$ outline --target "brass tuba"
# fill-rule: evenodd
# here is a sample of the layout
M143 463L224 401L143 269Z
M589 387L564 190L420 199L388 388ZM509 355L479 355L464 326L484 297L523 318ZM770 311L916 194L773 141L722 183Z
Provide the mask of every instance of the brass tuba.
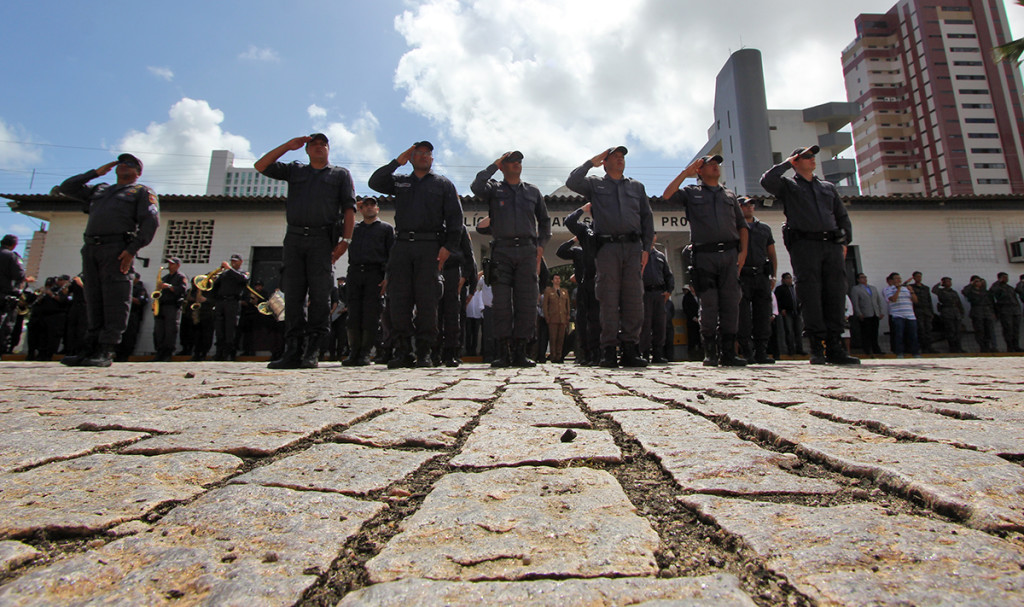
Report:
M151 295L152 301L152 305L153 315L157 316L159 312L159 299L160 299L162 290L158 289L153 291ZM165 268L163 265L158 270L156 279L156 283L161 282L161 275Z

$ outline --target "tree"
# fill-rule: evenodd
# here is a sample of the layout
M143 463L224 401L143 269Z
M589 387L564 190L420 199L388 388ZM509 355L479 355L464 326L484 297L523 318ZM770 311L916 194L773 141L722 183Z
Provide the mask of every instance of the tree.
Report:
M1018 67L1022 63L1021 56L1024 52L1024 38L1022 38L994 48L993 50L996 61L999 62L1004 61L1017 63ZM1024 7L1024 0L1017 0L1018 5Z

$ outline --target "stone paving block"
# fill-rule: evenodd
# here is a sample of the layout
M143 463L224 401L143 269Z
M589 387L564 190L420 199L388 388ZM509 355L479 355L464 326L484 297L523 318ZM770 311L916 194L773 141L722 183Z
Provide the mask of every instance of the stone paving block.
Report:
M577 392L586 400L599 397L618 396L629 396L628 392L621 388L612 384L594 385L592 381L581 382L570 379L570 383Z
M611 607L623 605L650 605L657 601L665 601L664 605L684 605L692 607L752 607L756 604L740 587L737 577L727 574L709 576L667 579L641 578L540 580L513 582L462 582L440 581L413 578L369 586L345 596L337 607L407 607L411 605L445 605L451 607L477 607L485 605L547 606L556 605L563 607Z
M621 427L624 432L636 438L646 451L655 455L683 491L728 495L806 494L836 494L842 488L832 481L801 477L785 471L799 466L799 458L792 454L772 452L723 430L711 422L687 412L678 410L615 412L609 414Z
M483 402L487 401L494 397L500 383L496 381L473 381L463 380L453 386L445 388L427 397L428 400L449 399L459 399Z
M121 451L128 454L155 454L185 451L208 451L223 452L243 456L266 456L274 453L312 435L337 425L348 424L383 410L376 403L342 405L320 402L312 404L290 407L267 407L241 414L230 411L179 411L180 430L173 434L160 435L140 441Z
M127 444L148 436L144 433L120 431L98 432L88 432L72 430L67 431L42 429L38 430L25 429L20 431L7 430L0 433L0 473L9 472L26 467L83 456L97 449L108 448L118 445Z
M216 453L182 453L149 457L106 454L96 454L68 461L51 463L25 472L0 475L0 537L23 537L40 530L81 534L99 531L126 521L140 518L164 503L186 500L202 492L203 486L220 481L236 472L242 461L231 455Z
M488 415L483 420L466 441L460 454L449 462L453 466L482 468L500 466L514 466L528 464L559 465L579 461L621 462L621 453L610 434L603 431L581 429L575 430L576 436L571 442L561 442L565 430L557 427L538 427L490 420Z
M292 605L331 565L344 541L356 533L364 522L379 512L384 506L336 494L268 487L234 485L210 492L193 503L173 510L150 532L118 540L97 549L25 575L0 589L0 603L7 605L56 605L79 604L138 605L170 604L185 605Z
M856 423L901 439L924 440L937 442L1004 455L1024 455L1024 427L990 420L964 420L894 406L837 401L823 406L817 404L792 407L794 411L804 412L842 423Z
M704 496L686 496L680 500L732 534L739 536L766 562L768 568L787 578L798 590L822 605L1019 605L1024 603L1024 548L1015 543L947 522L899 514L890 516L884 508L871 504L856 504L824 508L815 508Z
M17 541L9 540L4 540L0 542L0 573L6 573L31 561L42 556L42 552L31 546Z
M481 423L513 423L525 425L567 428L591 428L592 424L573 399L559 390L506 391L494 404L490 411L481 419Z
M984 530L1024 530L1024 468L993 455L934 443L902 443L883 445L861 443L805 442L798 449L812 459L823 461L847 474L870 476L883 485L906 495L917 496L936 511L961 518L970 526Z
M593 413L605 413L615 411L646 410L654 410L667 409L666 405L645 398L627 395L612 395L610 396L597 396L584 399L586 405Z
M470 401L430 401L420 400L364 422L356 424L340 435L339 439L375 447L390 447L407 446L431 448L444 448L454 445L456 436L463 427L470 422L484 405Z
M659 547L659 537L644 518L639 517L615 479L607 472L584 468L521 467L497 469L479 473L452 473L440 479L417 512L401 523L402 531L365 565L373 583L412 577L461 581L488 580L515 580L530 576L598 577L603 576L651 576L658 571L653 552Z
M351 444L328 444L315 445L306 450L232 479L231 483L255 484L305 490L326 491L359 495L382 489L412 473L431 458L437 457L438 453L379 449Z

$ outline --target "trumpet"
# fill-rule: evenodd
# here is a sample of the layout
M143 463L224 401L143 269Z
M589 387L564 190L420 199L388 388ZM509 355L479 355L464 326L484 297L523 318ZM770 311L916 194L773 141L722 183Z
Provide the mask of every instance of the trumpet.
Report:
M261 300L265 300L265 296L264 296L250 286L250 285L246 284L246 289L254 296Z
M213 288L214 279L218 274L224 271L224 267L219 265L216 269L204 275L198 275L193 278L193 285L198 289L202 291L209 291Z
M153 315L157 316L159 312L159 300L162 291L158 289L153 291L151 295L152 301L152 307ZM161 275L165 268L163 265L158 270L156 281L158 284L161 280Z

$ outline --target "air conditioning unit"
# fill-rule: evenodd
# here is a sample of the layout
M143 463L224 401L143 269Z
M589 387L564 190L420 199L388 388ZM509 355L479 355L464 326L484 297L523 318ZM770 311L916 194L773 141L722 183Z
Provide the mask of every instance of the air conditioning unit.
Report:
M1024 237L1021 237L1015 240L1007 238L1006 242L1009 262L1014 263L1024 263Z

